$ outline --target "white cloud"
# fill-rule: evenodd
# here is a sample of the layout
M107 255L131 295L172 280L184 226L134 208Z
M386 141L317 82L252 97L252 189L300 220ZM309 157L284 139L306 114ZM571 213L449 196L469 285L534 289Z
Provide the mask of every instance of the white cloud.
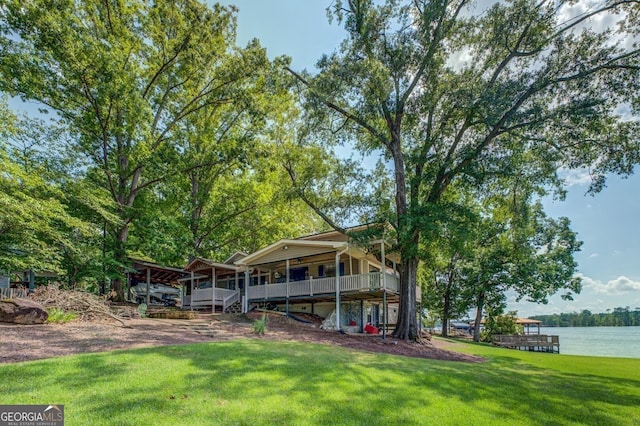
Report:
M599 254L597 253L593 253L589 255L588 258L591 259L599 257Z
M559 171L559 175L566 183L567 187L576 186L586 186L592 184L592 179L587 169L561 169Z
M584 284L581 294L574 294L574 301L563 300L559 294L554 295L550 297L547 304L538 304L524 301L516 302L515 296L512 292L507 293L508 310L518 310L518 316L525 317L540 315L580 312L585 309L595 313L602 313L614 308L628 306L634 309L640 306L640 283L625 276L620 276L605 283L601 281L584 275L578 274Z
M585 288L589 288L595 293L609 295L619 295L626 294L637 291L640 292L640 281L634 281L624 276L622 276L604 283L598 280L595 280L585 276L582 276L583 284Z

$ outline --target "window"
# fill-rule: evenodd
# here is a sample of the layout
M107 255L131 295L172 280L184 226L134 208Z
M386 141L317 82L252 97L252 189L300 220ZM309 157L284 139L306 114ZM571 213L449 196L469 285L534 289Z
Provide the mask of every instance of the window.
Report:
M319 277L334 277L336 276L335 271L335 265L336 264L332 263L331 264L319 265L318 269L318 273ZM339 266L340 270L340 276L344 276L345 274L345 267L344 262L340 262Z

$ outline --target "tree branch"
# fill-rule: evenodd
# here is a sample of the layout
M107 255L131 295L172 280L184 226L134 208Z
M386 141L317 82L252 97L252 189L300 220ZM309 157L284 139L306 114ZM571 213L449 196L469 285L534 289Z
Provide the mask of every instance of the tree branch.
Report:
M361 118L356 115L351 113L338 105L327 99L312 88L310 84L300 75L287 66L286 70L290 72L294 77L302 83L317 96L318 96L325 105L330 108L353 121L368 131L372 135L382 142L385 146L389 146L389 142L388 138L376 130L376 129Z

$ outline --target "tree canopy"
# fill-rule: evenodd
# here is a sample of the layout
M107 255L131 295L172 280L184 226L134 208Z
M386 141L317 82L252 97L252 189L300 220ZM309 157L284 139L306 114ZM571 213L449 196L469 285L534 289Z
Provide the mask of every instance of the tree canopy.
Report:
M542 2L519 0L485 6L468 0L402 1L349 0L333 2L328 13L349 31L339 50L318 60L316 75L289 70L305 91L304 103L311 114L324 117L332 137L353 142L358 150L382 152L395 183L393 212L387 219L395 228L398 251L401 255L401 301L396 337L413 339L417 337L415 292L421 237L437 230L433 223L443 196L456 181L478 186L504 175L524 177L549 188L563 185L556 171L566 168L588 168L592 176L594 192L602 188L607 173L631 174L638 159L638 121L621 112L638 113L639 52L635 43L624 44L637 36L637 1L602 2L581 15L571 15L572 1ZM597 32L586 25L590 19L605 16L619 24Z
M400 307L395 337L418 339L416 288L421 264L437 284L465 283L464 292L450 293L460 310L465 299L491 296L498 305L506 288L515 289L519 295L539 302L558 290L579 291L572 255L580 246L566 218L549 219L535 198L552 192L563 197L562 169L587 169L592 178L591 192L602 190L609 173L630 174L639 160L640 54L638 47L640 4L637 0L606 0L578 14L573 1L541 2L518 0L488 4L466 0L335 0L328 9L329 17L345 27L347 35L339 50L321 57L314 73L291 69L287 58L268 59L258 40L236 47L236 9L196 1L93 0L70 2L0 0L0 91L51 110L52 125L18 120L5 108L0 108L0 185L0 266L64 269L70 278L110 276L120 296L128 251L138 251L168 263L184 262L187 256L225 257L237 250L253 251L279 237L294 236L320 228L318 217L339 231L356 222L392 225L371 227L400 254ZM341 145L351 146L364 155L381 156L374 170L363 170L354 159L338 159ZM599 29L588 24L597 19L608 24Z
M268 173L256 175L256 165L264 157L263 140L267 123L279 112L276 102L286 102L289 95L279 81L286 58L269 61L264 48L255 39L242 48L236 46L236 8L217 5L209 6L197 1L112 1L58 2L54 8L48 1L24 2L8 0L0 2L0 90L54 111L54 119L70 134L72 154L83 163L76 171L88 187L105 189L111 201L109 210L118 220L92 217L96 228L104 232L105 271L114 279L114 288L122 298L122 277L127 264L127 252L143 250L155 258L173 262L186 262L185 255L222 255L230 250L267 243L260 239L246 245L246 241L261 234L246 228L239 234L240 222L263 230L266 219L257 209L264 209L274 202L263 194L275 194ZM52 143L51 152L61 152L69 147ZM257 221L242 220L247 211L255 214ZM313 218L300 221L298 216L294 222L302 226L313 222ZM245 235L245 241L235 241L234 236ZM287 214L277 222L289 223Z

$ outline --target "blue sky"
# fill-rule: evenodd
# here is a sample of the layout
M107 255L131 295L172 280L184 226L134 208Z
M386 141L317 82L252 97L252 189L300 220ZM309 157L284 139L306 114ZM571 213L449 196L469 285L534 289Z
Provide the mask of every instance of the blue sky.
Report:
M583 291L571 301L564 301L558 296L552 297L546 306L529 303L516 303L513 296L509 296L509 309L518 311L519 316L578 311L588 309L594 312L604 312L608 309L629 306L632 310L640 306L640 230L637 219L640 212L640 175L625 179L615 176L609 178L607 188L594 197L585 194L588 186L587 174L578 171L567 174L567 180L570 184L567 199L562 202L545 200L546 212L553 217L565 216L571 219L573 228L583 242L582 251L575 256L579 266L579 272L583 279ZM329 53L336 49L345 35L345 31L334 23L330 25L326 17L326 8L332 0L236 0L220 2L238 6L238 44L243 45L252 38L258 38L267 49L269 56L287 55L292 58L292 68L300 70L305 68L311 70L323 53Z

